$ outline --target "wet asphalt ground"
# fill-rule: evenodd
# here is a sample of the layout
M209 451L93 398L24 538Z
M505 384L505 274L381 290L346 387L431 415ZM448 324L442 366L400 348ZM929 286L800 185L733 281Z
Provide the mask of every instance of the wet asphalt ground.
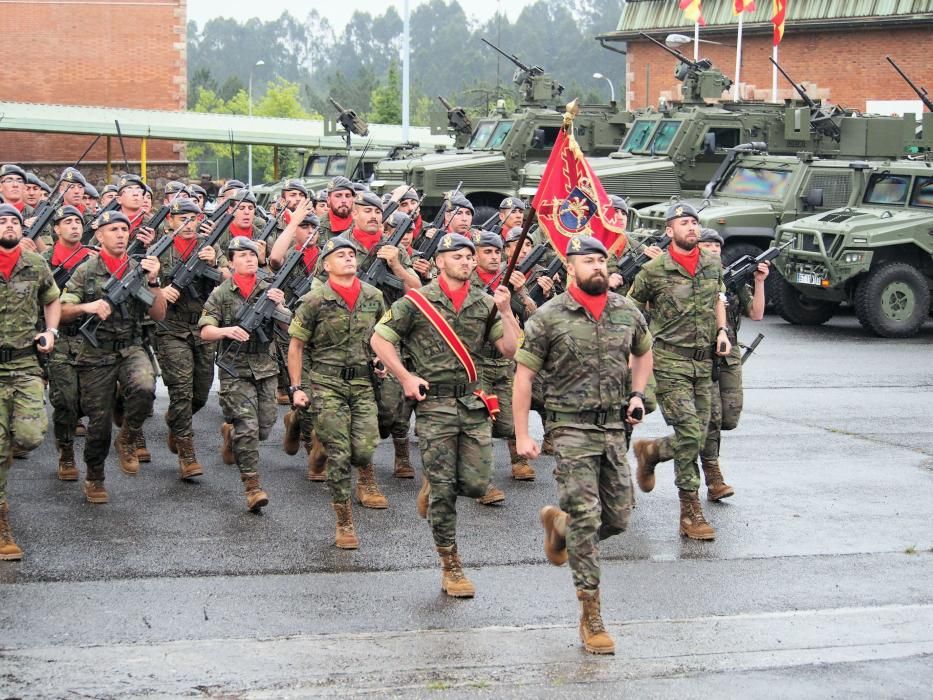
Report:
M196 484L178 481L176 459L165 447L166 392L159 387L155 415L144 427L154 459L132 479L108 461L109 506L86 505L79 484L56 481L53 440L14 465L9 487L12 525L26 556L21 563L0 562L0 697L179 697L271 698L360 693L430 697L793 697L923 697L933 685L933 322L912 340L870 338L849 315L818 328L793 327L774 317L742 329L745 342L760 330L767 336L746 368L746 406L739 429L724 436L722 465L737 495L723 504L703 504L718 536L712 544L682 540L677 533L677 497L670 467L660 469L657 489L639 496L629 531L602 544L604 617L617 643L616 656L599 658L582 653L577 636L577 606L568 570L547 565L536 511L556 499L551 457L541 457L533 484L510 481L504 442L496 441L496 482L507 494L505 505L489 508L462 499L459 509L459 548L479 594L471 601L444 597L428 526L414 512L418 482L391 478L392 444L382 443L376 455L377 476L392 505L384 512L353 506L361 548L353 553L333 548L333 517L326 485L306 481L304 460L281 451L282 422L262 449L262 481L271 501L262 515L248 514L236 470L219 459L220 414L216 399L196 417L197 449L206 473ZM662 418L653 413L635 437L665 434Z

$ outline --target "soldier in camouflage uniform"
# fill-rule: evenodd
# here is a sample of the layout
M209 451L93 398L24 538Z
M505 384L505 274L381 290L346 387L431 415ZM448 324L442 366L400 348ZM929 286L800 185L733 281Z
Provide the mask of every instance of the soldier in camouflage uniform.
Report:
M220 401L225 420L221 430L224 441L223 458L226 464L237 463L245 490L248 510L258 512L268 504L268 496L260 486L258 469L260 441L267 439L276 418L275 388L278 369L270 341L264 343L234 323L238 311L245 304L252 304L270 287L270 281L257 278L260 246L245 236L236 236L229 242L227 250L233 270L232 276L215 288L206 302L199 322L202 340L209 342L222 341L218 351L222 352L233 342L242 343L235 365L237 376L232 377L225 370L220 372ZM280 289L270 289L267 297L279 306L283 315L291 316L284 306L284 292ZM273 337L271 324L266 336Z
M326 203L327 209L326 216L321 217L321 224L319 230L319 242L322 246L331 238L349 231L353 228L352 209L356 194L353 184L347 177L337 176L330 181L326 190L327 196Z
M742 352L737 337L743 315L755 321L763 319L765 307L765 281L769 272L768 263L760 263L754 275L754 292L745 284L736 292L727 289L726 300L727 330L733 348L728 356L719 359L718 379L713 382L711 392L711 415L704 445L700 453L701 463L709 501L717 501L734 495L734 489L724 481L719 462L721 431L735 429L738 424L743 405L742 374ZM720 234L712 229L703 229L699 241L699 247L716 256L720 256L723 240Z
M253 240L261 233L262 228L256 216L256 209L257 201L253 193L247 193L242 201L238 201L243 195L243 189L232 191L232 196L224 205L233 211L235 217L227 230L219 239L217 246L220 251L227 251L230 241L238 236ZM259 252L259 268L265 267L267 260L267 252L275 242L275 232L273 232L266 241L256 241ZM226 266L227 260L221 259L221 266ZM235 203L237 208L232 209Z
M86 183L83 199L84 207L85 207L84 211L87 215L96 217L100 209L99 203L100 195L96 188L89 183Z
M587 652L614 653L614 642L606 632L600 615L598 542L626 530L631 510L632 490L630 470L626 458L629 427L642 419L632 411L643 408L643 392L652 367L651 337L642 314L629 299L608 291L607 250L601 242L588 235L570 239L566 252L571 285L529 320L522 345L517 352L514 402L515 426L519 452L533 458L539 454L539 447L528 435L528 419L534 375L546 371L544 404L557 456L556 477L560 507L547 506L539 513L545 530L545 553L556 566L569 561L581 608L580 635ZM633 392L627 392L630 355Z
M107 503L109 499L104 484L104 463L110 449L113 398L118 382L122 388L125 406L124 421L116 442L120 468L126 475L136 475L139 469L136 447L145 419L151 413L155 395L155 377L152 364L142 345L142 323L146 316L157 322L165 318L166 303L158 282L160 263L155 257L145 257L140 263L126 256L130 223L126 216L118 212L103 212L96 221L96 234L101 247L99 255L78 267L68 281L62 299L62 322L69 323L77 321L86 314L99 316L101 322L96 334L99 347L83 340L76 354L82 411L89 419L84 455L87 471L84 487L87 500L92 503ZM103 287L114 274L120 277L139 265L146 274L153 301L148 308L135 297L118 309L113 309L103 297Z
M27 173L20 166L13 164L3 164L0 168L0 201L15 208L22 217L25 222L31 219L35 213L33 207L29 206L24 198L24 193L27 181Z
M112 200L116 198L118 190L116 185L112 184L108 184L103 187L101 191L101 197L100 202L101 208L106 207Z
M26 204L36 210L40 202L45 199L45 192L44 183L32 172L26 172L27 177L23 194L23 198Z
M646 264L636 276L628 295L642 308L650 309L652 334L654 338L654 374L657 385L657 398L666 422L675 430L673 438L636 441L634 448L638 463L637 477L640 488L647 493L654 488L654 469L657 463L673 457L675 464L675 483L680 492L680 533L690 538L704 540L714 539L715 531L705 518L697 494L700 482L697 462L709 422L712 361L714 353L725 357L731 350L726 325L725 307L720 295L725 291L720 260L697 247L699 233L698 214L689 204L677 203L668 208L666 232L673 239L665 253Z
M378 440L377 406L373 388L374 377L373 356L369 343L375 325L385 311L382 293L373 286L363 283L356 277L356 250L349 240L339 236L327 241L321 252L322 264L328 275L328 282L305 295L290 326L289 368L294 405L301 408L313 402L316 432L324 446L328 457L327 478L336 515L336 546L343 549L357 549L358 542L353 523L350 503L351 465L361 470L357 487L357 498L362 504L364 492L375 485L362 478L371 462ZM304 375L303 364L308 365L308 374Z
M474 264L475 246L469 238L455 234L444 234L435 259L440 274L437 279L411 295L420 295L426 306L445 320L464 346L465 357L456 354L440 330L411 298L406 296L394 303L375 329L371 345L390 372L399 379L406 397L418 402L415 407L418 434L421 440L425 480L417 500L420 514L429 518L435 544L442 563L442 589L452 597L473 597L476 588L464 574L456 543L456 497L478 498L485 494L491 472L491 438L490 411L480 395L475 363L484 342L493 343L504 357L513 356L520 330L510 306L509 289L500 285L492 298L469 284ZM494 304L501 316L485 337L486 321ZM409 356L403 364L396 344Z
M77 330L81 323L76 320L59 326L60 336L49 359L47 368L49 400L53 408L53 424L56 443L59 452L58 479L65 481L77 481L79 476L74 457L73 440L81 413L77 363L77 354L83 342ZM53 215L52 222L56 243L42 254L49 264L56 282L64 286L76 268L92 254L92 250L82 245L83 221L81 214L76 208L66 205L56 210Z
M24 552L15 542L9 520L9 511L6 488L14 446L28 451L39 447L48 426L44 404L42 373L35 350L47 353L53 351L60 319L59 291L45 262L40 256L20 246L23 230L23 219L18 209L8 204L0 204L0 322L0 560L20 560ZM37 335L35 330L41 308L46 330Z
M169 405L164 419L169 429L167 439L169 451L178 455L180 479L189 479L203 474L203 469L197 458L194 443L192 416L206 405L214 376L214 344L202 340L198 325L205 302L216 283L207 277L201 277L181 290L167 283L162 289L168 305L165 320L156 330L158 338L157 349L163 380L169 395ZM173 202L165 223L165 235L174 235L173 246L164 252L160 258L164 278L168 278L193 255L216 268L218 253L215 247L201 244L198 233L202 212L194 199L178 198Z
M498 213L498 221L495 227L504 238L513 228L522 226L522 222L527 206L525 202L517 197L507 197L500 202Z

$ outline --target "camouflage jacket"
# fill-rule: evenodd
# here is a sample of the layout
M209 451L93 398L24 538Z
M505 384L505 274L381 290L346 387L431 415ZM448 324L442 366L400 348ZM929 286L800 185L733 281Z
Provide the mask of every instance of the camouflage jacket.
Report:
M640 356L651 350L652 338L643 316L634 303L626 297L610 292L604 310L597 321L568 293L562 293L541 307L527 323L521 345L516 354L516 361L537 373L545 373L549 379L543 384L545 409L559 413L555 420L561 423L560 413L599 412L620 409L626 399L629 354ZM575 422L569 418L562 422Z
M333 226L329 211L328 214L322 217L318 229L318 245L323 246L331 238L348 233L352 230L353 226L352 222L348 228L337 231L333 230Z
M228 245L233 236L229 228L220 237L216 244L216 248L220 254L218 257L218 267L227 267L229 263L226 253ZM253 220L251 239L255 240L261 234L263 227L258 217ZM274 230L266 241L266 261L277 236L277 234Z
M144 321L149 321L148 308L143 303L134 297L119 308L115 309L106 320L101 322L96 333L100 346L96 348L85 340L81 340L76 359L77 363L83 365L111 365L127 353L129 347L142 345L142 329ZM103 298L103 287L112 276L102 260L98 256L88 259L76 269L67 283L61 298L62 304L84 304ZM127 273L140 264L136 260L130 260L127 267Z
M392 305L375 328L375 332L392 343L401 345L401 355L408 358L408 365L413 372L433 385L459 385L468 383L464 368L440 334L416 306L409 299L403 297ZM448 322L469 350L475 363L479 364L486 321L493 304L493 297L472 286L458 314L454 308L453 304L440 287L438 281L434 281L418 290L438 311ZM498 319L493 326L487 342L492 343L501 338L504 332L502 321Z
M357 255L357 264L358 274L364 273L378 260L377 253L379 246L387 241L385 235L369 252L352 234L352 230L342 233L340 237L349 240L353 245ZM410 257L406 249L399 247L399 261L408 273L414 274ZM316 276L322 281L326 281L328 275L323 269L323 261L320 257L316 266ZM383 290L387 304L394 300L387 291ZM390 290L395 298L403 293Z
M332 380L342 381L334 374L335 368L357 368L356 378L368 382L370 378L368 370L362 371L363 367L369 365L374 356L370 346L373 329L385 311L382 293L376 287L363 283L355 307L351 311L343 300L329 284L324 284L303 296L289 328L289 334L305 343L305 362L312 373L317 372Z
M232 277L219 285L213 290L204 305L202 314L198 323L199 327L208 326L225 327L234 325L236 314L243 305L254 303L265 290L270 286L268 280L258 279L255 288L245 301ZM271 340L274 332L271 325L265 330L271 342L263 343L255 335L242 345L235 364L240 378L262 379L278 375L278 366L274 353L276 344ZM222 352L232 341L223 340L218 343L218 352ZM227 376L225 372L220 376Z
M712 348L716 333L715 308L719 295L725 291L720 260L717 256L701 250L695 276L691 277L679 264L675 263L668 252L646 263L636 276L628 295L643 311L646 307L650 310L652 335L657 341L688 349L706 350Z
M22 356L0 361L0 374L20 372L37 375L41 373L34 347L34 340L37 333L36 326L44 306L58 298L60 292L53 279L49 267L38 254L21 249L19 259L13 267L9 279L0 278L0 350Z
M215 287L215 282L202 276L180 292L179 299L174 303L167 304L166 316L163 322L156 325L156 334L161 335L169 335L181 338L194 337L197 343L201 343L199 331L199 322L205 302ZM161 275L164 288L175 269L186 262L173 245L166 250L159 259L161 267ZM196 239L191 239L192 255L196 255L197 246ZM166 228L166 234L170 234L172 229ZM215 248L215 253L219 259L219 252Z
M66 355L71 359L75 359L83 341L82 337L78 333L78 329L86 317L82 316L66 324L62 322L59 327L60 335L55 344L53 355ZM42 252L41 256L49 266L54 278L54 270L51 266L51 260L54 253L54 244ZM90 251L89 256L73 267L72 274L89 260L96 256L95 251Z

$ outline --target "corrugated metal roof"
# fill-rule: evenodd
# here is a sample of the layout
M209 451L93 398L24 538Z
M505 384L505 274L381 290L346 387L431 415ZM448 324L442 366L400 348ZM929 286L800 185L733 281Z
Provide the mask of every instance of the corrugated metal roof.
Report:
M933 22L933 0L789 0L786 26L791 29L796 25L802 26L827 27L842 22L899 22ZM628 0L624 7L616 32L603 35L599 38L629 38L634 32L651 30L681 31L692 30L693 24L688 24L677 0ZM707 24L703 31L715 31L717 27L734 27L738 21L732 12L733 2L729 0L703 0L703 15ZM745 13L744 26L753 31L758 28L771 30L772 1L758 0L755 12Z
M182 141L227 142L232 141L239 144L272 145L316 148L339 148L345 145L342 129L337 133L330 121L330 128L325 128L325 121L243 116L235 115L96 107L0 102L0 130L117 136L115 120L119 120L122 136ZM353 137L362 144L372 136L372 147L389 147L402 143L402 131L399 125L370 124L368 137ZM408 139L428 148L437 145L453 146L453 140L446 136L432 135L428 127L410 127Z

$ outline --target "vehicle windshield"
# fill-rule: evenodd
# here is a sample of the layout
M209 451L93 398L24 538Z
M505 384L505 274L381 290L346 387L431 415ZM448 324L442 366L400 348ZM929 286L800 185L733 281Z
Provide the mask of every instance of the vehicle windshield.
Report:
M328 156L313 156L308 159L304 173L305 177L317 176L321 176L325 175L327 164Z
M632 152L645 150L645 146L651 134L658 122L646 120L636 120L631 128L627 137L621 149L624 152Z
M326 176L331 176L344 175L346 172L347 156L333 156L328 165L326 171Z
M476 147L481 150L501 150L504 142L509 134L514 123L513 121L502 121L497 125L485 147Z
M894 205L902 205L906 202L911 178L905 175L893 175L885 172L872 175L867 186L863 201L867 204Z
M776 200L781 199L783 188L792 173L788 170L772 170L761 168L738 166L731 172L717 190L718 194L722 195Z
M682 122L675 120L663 120L655 132L647 149L649 153L659 154L663 154L667 153L675 136L679 129Z
M917 177L910 203L913 206L927 208L933 208L933 177Z
M473 136L469 145L470 148L475 149L480 149L484 147L490 135L495 127L496 122L492 121L481 121L477 126Z

